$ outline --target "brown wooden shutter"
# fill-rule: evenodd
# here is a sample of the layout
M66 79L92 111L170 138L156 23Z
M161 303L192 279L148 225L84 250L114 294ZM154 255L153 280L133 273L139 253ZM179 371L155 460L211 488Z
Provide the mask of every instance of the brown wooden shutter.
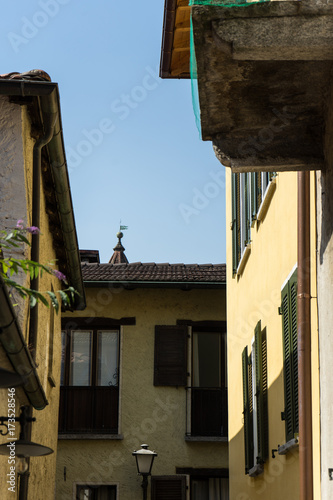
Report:
M155 328L155 349L154 372L154 386L186 386L187 380L187 327L183 325L181 326L171 326L157 325Z
M185 500L186 496L186 476L152 476L151 481L151 500Z

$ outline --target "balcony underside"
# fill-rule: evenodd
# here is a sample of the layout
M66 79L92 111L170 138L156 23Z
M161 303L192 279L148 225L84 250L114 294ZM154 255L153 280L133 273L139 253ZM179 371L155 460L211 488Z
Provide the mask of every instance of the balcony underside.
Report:
M273 171L322 169L324 165L324 141L327 110L325 104L329 92L333 59L333 7L303 2L284 2L257 3L247 7L230 8L198 6L192 8L201 117L202 136L204 140L211 140L219 160L234 171Z

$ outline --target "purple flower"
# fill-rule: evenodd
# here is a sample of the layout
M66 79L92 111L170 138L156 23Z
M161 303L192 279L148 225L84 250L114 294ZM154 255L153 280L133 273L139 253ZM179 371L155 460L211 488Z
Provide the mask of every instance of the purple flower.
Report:
M21 229L21 230L24 229L23 220L21 219L17 221L16 228Z
M63 281L66 280L66 276L61 272L57 270L53 270L52 272L54 276L56 276L59 280Z
M38 234L40 233L40 229L39 228L35 226L30 226L32 227L27 227L26 229L29 233L34 234Z

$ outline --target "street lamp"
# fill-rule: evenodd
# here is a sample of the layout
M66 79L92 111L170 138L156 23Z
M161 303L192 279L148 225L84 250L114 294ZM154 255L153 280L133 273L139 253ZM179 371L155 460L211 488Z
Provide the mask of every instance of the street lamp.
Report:
M147 500L148 475L151 475L151 471L154 459L157 454L156 452L148 450L148 444L142 444L141 449L133 452L132 455L135 456L138 473L140 475L142 475L142 480L143 496L143 500Z
M25 429L27 423L35 421L36 418L27 416L27 406L22 406L20 416L12 419L6 416L0 416L0 426L3 426L7 429L4 431L0 428L0 434L6 436L9 432L11 435L13 431L10 430L9 424L4 423L13 420L20 422L20 434L18 440L14 439L10 442L0 445L0 455L15 456L19 459L17 471L21 474L27 471L28 465L26 458L32 456L41 456L53 453L53 449L27 440Z

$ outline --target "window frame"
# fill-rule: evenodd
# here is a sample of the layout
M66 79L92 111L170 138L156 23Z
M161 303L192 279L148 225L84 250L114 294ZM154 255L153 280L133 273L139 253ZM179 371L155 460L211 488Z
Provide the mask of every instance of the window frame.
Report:
M103 436L112 439L121 439L119 433L121 401L120 402L121 380L120 372L121 366L121 353L122 331L121 322L106 318L99 318L95 320L88 318L77 318L73 321L63 317L62 326L62 348L64 349L63 378L60 388L59 423L59 439L92 439L94 435ZM76 331L83 331L92 332L92 344L93 348L91 361L93 373L89 386L70 385L70 370L72 335ZM117 385L98 385L98 348L97 350L99 332L117 332ZM124 318L125 324L135 324L135 318ZM79 413L75 411L75 405L81 404L84 410Z
M186 404L186 440L198 440L202 441L219 440L227 440L228 432L228 407L227 396L228 392L227 373L227 339L226 322L210 322L208 321L203 324L193 322L189 328L189 338L188 375L188 380ZM210 333L219 335L220 339L220 352L219 361L220 365L219 382L219 386L213 387L194 386L194 346L193 348L194 336L197 333ZM219 432L209 432L209 424L204 425L205 420L203 415L195 417L194 413L196 408L200 403L201 398L207 400L207 404L217 398L217 404L221 404L221 429L224 429ZM202 424L204 431L199 432ZM220 397L215 393L219 393L220 391ZM208 408L205 404L204 408Z
M78 385L74 385L71 381L72 370L71 369L71 359L73 339L72 333L79 332L91 332L91 337L90 344L91 342L90 357L90 383L85 386L90 387L105 387L97 383L98 379L98 357L99 353L98 342L98 334L101 332L113 332L118 334L117 351L117 383L115 386L119 387L120 351L121 336L120 331L120 327L102 327L99 325L97 326L87 327L86 329L80 326L74 329L62 329L61 333L65 338L64 354L65 358L64 365L64 377L61 386L68 387L81 387Z

